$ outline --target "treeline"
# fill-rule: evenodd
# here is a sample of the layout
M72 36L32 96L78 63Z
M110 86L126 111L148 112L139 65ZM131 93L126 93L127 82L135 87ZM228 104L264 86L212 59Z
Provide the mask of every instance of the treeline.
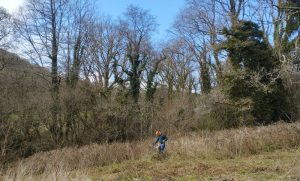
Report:
M297 87L294 82L300 55L299 43L300 3L296 0L262 0L253 2L241 0L187 0L184 7L175 19L170 35L160 44L154 44L153 38L157 25L155 17L148 11L136 6L129 6L121 18L115 20L107 16L98 16L94 5L88 0L29 0L16 16L9 15L4 9L0 9L0 45L3 49L17 46L23 57L36 65L29 64L18 57L3 50L0 56L0 145L1 152L0 163L8 162L20 157L25 157L38 152L66 146L81 145L97 142L129 141L135 139L141 139L150 134L156 129L172 132L194 131L200 129L220 129L236 127L243 125L255 125L268 124L281 120L291 122L297 120Z

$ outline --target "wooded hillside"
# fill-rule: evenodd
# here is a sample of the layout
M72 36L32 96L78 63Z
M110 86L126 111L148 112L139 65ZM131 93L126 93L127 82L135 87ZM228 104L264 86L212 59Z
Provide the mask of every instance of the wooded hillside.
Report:
M153 36L157 27L157 22L151 11L132 5L125 9L122 17L116 19L98 14L92 0L28 0L18 13L11 15L4 9L0 7L0 95L0 163L8 163L20 157L26 157L38 152L71 146L81 146L93 143L125 142L142 139L153 134L154 130L160 129L167 133L182 133L201 130L213 130L272 124L279 121L294 122L299 119L299 90L300 34L300 3L296 0L261 0L257 1L233 0L187 0L175 19L169 35L163 43L155 43ZM17 50L22 58L7 51Z

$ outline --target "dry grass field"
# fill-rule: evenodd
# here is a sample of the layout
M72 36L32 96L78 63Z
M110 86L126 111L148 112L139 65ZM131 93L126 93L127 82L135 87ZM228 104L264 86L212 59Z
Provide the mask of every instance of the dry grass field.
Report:
M154 140L150 138L145 140L128 143L120 143L84 146L80 148L66 148L37 154L26 159L14 163L8 168L2 170L0 180L116 180L296 180L300 179L300 123L295 123L289 124L283 123L279 123L275 125L249 128L243 128L210 132L206 131L194 133L188 133L185 135L169 135L169 140L167 144L165 155L158 155L156 151L149 144Z

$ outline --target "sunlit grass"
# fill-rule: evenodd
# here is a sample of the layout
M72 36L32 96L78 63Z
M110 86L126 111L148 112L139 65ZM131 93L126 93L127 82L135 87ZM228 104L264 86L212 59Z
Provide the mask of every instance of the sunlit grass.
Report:
M127 161L123 163L110 165L102 167L97 167L89 169L87 173L93 180L132 180L136 179L147 180L160 180L164 179L175 180L250 180L295 180L300 179L300 149L280 149L272 152L263 152L257 155L244 156L235 158L226 158L222 159L212 158L197 158L183 159L179 157L170 157L160 161L147 158L133 161Z
M243 128L210 132L206 131L190 133L183 135L169 135L165 155L159 155L155 149L148 144L153 140L150 138L145 140L128 143L98 144L89 145L79 148L66 148L37 154L31 157L12 164L10 169L3 170L0 180L115 180L132 180L136 179L147 180L160 180L164 179L171 180L228 180L232 179L239 180L262 180L273 180L300 179L300 123L294 123L292 124L280 123L275 125L251 128Z

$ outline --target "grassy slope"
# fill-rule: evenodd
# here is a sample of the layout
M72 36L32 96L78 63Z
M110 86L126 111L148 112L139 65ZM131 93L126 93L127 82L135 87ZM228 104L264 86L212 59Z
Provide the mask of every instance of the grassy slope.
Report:
M165 157L159 157L156 153L138 160L131 160L116 164L112 164L107 166L90 168L86 171L87 176L93 180L173 180L296 180L300 179L300 148L298 149L280 149L261 153L257 155L242 156L234 158L204 158L196 157L190 158L172 157L169 152Z
M65 148L37 154L33 156L15 163L9 169L0 171L0 180L66 180L182 180L295 180L300 179L300 123L287 124L283 123L263 127L247 128L243 128L211 132L188 133L180 136L170 135L167 145L167 151L165 156L158 155L156 150L149 146L153 139L148 139L129 143L97 144L89 145L79 148Z

